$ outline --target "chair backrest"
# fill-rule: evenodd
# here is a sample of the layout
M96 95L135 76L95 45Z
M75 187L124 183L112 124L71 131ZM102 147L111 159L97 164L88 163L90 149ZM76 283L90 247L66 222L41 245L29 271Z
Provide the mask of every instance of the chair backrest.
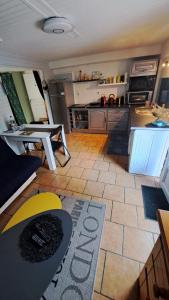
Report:
M60 135L62 130L62 126L58 126L57 128L51 130L51 135L50 136L51 138L56 135L60 136L58 135Z
M41 121L31 121L30 124L45 124Z
M16 157L17 155L7 144L1 137L0 139L0 165L10 158L11 157Z

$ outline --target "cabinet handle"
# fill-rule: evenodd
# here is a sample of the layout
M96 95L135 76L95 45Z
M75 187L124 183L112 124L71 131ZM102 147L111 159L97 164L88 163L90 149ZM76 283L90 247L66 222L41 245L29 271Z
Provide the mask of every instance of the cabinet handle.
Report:
M154 284L153 287L154 295L156 298L161 297L164 299L169 299L169 290L165 289L166 288L161 288L156 284Z

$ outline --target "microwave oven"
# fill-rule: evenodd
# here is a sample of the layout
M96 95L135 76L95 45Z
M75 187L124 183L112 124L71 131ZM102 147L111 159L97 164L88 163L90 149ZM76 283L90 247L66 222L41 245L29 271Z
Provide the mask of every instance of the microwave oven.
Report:
M153 91L155 86L156 78L157 77L153 75L151 76L144 76L130 77L129 84L129 91L132 92L149 91Z
M145 104L146 101L151 101L152 99L153 92L152 91L148 91L146 92L128 92L128 104L133 105L141 104Z

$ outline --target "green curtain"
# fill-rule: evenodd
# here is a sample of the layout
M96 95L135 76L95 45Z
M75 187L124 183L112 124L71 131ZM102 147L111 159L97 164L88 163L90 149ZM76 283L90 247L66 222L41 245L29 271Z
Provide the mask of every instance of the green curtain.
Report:
M20 125L26 123L26 119L23 112L19 99L17 94L12 76L10 73L2 73L1 76L2 80L2 84L9 101L11 108L17 123Z

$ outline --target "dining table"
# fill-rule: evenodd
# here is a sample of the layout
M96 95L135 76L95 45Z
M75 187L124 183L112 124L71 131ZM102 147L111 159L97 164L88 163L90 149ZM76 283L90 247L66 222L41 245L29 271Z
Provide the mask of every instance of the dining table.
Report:
M36 143L41 142L43 145L46 157L48 164L50 170L55 170L56 168L56 163L54 154L52 149L50 136L53 129L57 129L60 126L62 126L62 139L66 147L66 140L64 130L64 125L62 124L24 124L21 126L17 126L19 127L15 130L7 130L1 133L0 135L14 151L18 154L25 152L25 149L23 143L24 142ZM67 156L67 152L65 148L64 153Z

